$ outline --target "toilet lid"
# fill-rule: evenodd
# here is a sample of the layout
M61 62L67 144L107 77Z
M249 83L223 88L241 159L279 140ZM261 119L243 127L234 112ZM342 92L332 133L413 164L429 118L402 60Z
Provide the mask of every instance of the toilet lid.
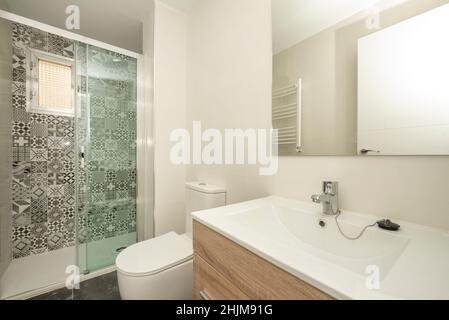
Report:
M140 276L156 274L191 259L193 255L193 249L192 240L184 236L180 236L174 232L171 232L162 236L135 244L129 247L120 253L116 260L116 267L121 271L129 275Z

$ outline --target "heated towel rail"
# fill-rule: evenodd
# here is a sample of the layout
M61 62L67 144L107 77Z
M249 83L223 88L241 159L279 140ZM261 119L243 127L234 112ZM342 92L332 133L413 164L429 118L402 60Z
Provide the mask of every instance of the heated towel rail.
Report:
M272 113L273 128L279 130L276 139L279 146L295 146L298 153L302 152L302 143L301 139L302 125L302 79L299 79L296 84L273 90L272 97L273 98Z

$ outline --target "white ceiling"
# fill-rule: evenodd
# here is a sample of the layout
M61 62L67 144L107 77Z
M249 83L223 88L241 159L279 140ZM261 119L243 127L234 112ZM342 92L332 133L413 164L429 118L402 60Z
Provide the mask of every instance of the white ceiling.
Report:
M6 0L8 10L16 14L51 25L56 27L65 29L65 21L66 17L65 10L68 5L79 5L81 13L81 31L71 30L76 33L126 49L136 52L141 53L143 44L143 36L142 23L147 16L151 9L152 4L152 0Z
M346 19L359 12L368 9L380 1L378 0L272 0L273 20L273 49L274 53L278 53L320 32Z
M59 28L65 28L65 21L66 17L65 10L68 5L77 4L81 10L81 30L75 32L94 39L136 52L141 53L143 44L142 23L151 10L152 0L0 0L6 2L9 11ZM314 35L359 12L371 7L378 2L397 2L406 0L273 0L273 49L276 54ZM160 0L166 4L181 10L188 10L196 0Z

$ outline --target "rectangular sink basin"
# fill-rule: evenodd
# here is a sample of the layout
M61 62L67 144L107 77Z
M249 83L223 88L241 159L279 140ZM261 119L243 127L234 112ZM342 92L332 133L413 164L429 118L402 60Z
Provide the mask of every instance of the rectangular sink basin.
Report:
M386 277L391 268L406 248L410 240L406 237L396 235L391 232L382 231L376 227L368 229L359 240L351 241L342 236L337 227L335 217L326 217L309 211L290 208L277 199L258 208L251 209L227 216L229 220L243 227L250 226L253 232L259 232L261 236L271 233L279 233L290 238L292 243L298 248L336 265L351 270L365 277L371 266L379 267L381 279ZM348 236L353 237L359 235L365 225L358 225L345 221L344 217L339 217L339 223L341 228ZM325 222L325 227L320 227L320 221ZM372 224L376 221L370 221L366 224Z

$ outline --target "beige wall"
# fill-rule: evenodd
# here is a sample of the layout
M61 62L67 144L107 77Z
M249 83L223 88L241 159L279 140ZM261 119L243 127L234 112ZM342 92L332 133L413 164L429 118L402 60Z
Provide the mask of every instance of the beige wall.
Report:
M5 0L0 0L0 9L3 10L8 10L8 8L7 4Z
M338 135L338 123L336 105L336 80L335 71L336 67L335 50L335 34L333 30L327 30L294 46L274 56L273 61L273 88L276 89L285 87L295 83L301 77L303 86L302 91L302 155L347 155L347 146L339 144L339 138L345 138ZM296 154L294 146L288 146L280 150L280 154L284 155L291 154ZM356 118L354 113L354 122ZM349 139L341 139L344 141Z
M341 184L341 204L343 209L363 212L396 219L401 219L441 228L449 229L449 201L447 183L449 176L449 157L390 157L370 158L348 157L293 157L280 159L280 169L278 175L271 177L260 177L256 167L220 167L198 166L189 168L187 177L226 186L229 192L228 200L233 203L272 194L308 201L311 195L320 191L322 180L338 180ZM268 0L242 0L237 3L225 0L198 0L194 11L189 18L188 59L188 119L203 120L207 127L266 127L270 124L272 61L270 4ZM336 79L344 79L336 89L338 96L336 104L348 104L353 106L355 102L356 39L361 35L356 32L357 27L348 27L339 31L336 37L339 46L343 46L339 53L343 63L336 69ZM390 24L427 10L448 1L422 0L408 3L398 11L389 11L382 15L383 24ZM341 41L350 42L349 47Z
M170 133L175 129L185 127L186 119L186 27L185 14L156 1L155 5L154 58L154 141L155 145L154 164L154 177L155 201L154 206L155 236L171 231L184 232L185 210L185 192L184 185L186 178L185 167L173 165L170 159Z
M12 84L11 86L12 68L11 60L12 52L12 33L10 24L7 20L0 19L0 112L0 204L0 277L7 267L10 261L11 249L12 216L11 215L12 206L11 202L12 198L11 191L12 171L11 173L12 163L12 146L11 127L12 115L11 96Z

